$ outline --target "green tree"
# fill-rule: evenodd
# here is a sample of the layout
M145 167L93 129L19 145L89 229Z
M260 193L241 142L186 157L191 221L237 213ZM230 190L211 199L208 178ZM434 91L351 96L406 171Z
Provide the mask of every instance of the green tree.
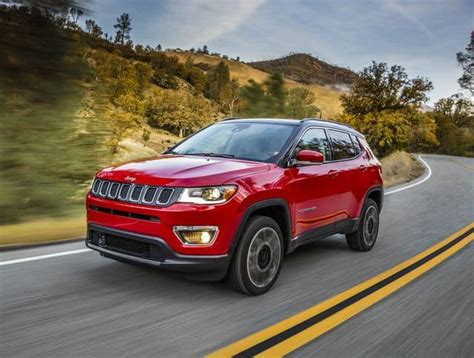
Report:
M227 104L229 111L229 115L232 116L239 110L241 102L240 99L240 86L238 80L234 79L232 79L230 84L228 96L227 100Z
M402 110L411 107L417 107L428 100L426 93L432 89L433 85L429 80L422 78L409 79L403 67L396 65L388 67L386 63L378 63L374 62L368 67L359 73L352 87L351 93L341 96L342 105L346 113L356 116L363 116L370 113L375 113L390 110Z
M150 63L153 69L153 75L151 81L157 85L164 88L171 89L178 89L178 82L176 78L179 74L182 74L183 65L179 61L179 59L175 56L169 56L164 53L158 52L153 52L150 57Z
M175 92L171 91L164 91L150 99L145 112L145 116L150 126L168 130L180 137L190 134L212 121L214 117L215 109L211 102L199 96L194 96L188 93Z
M337 118L341 121L349 124L364 134L367 140L379 156L383 157L396 150L405 149L409 142L410 130L410 124L407 115L404 111L388 110L378 112L371 112L363 116L355 117L346 113Z
M269 102L266 95L264 88L254 80L249 80L248 83L241 88L240 95L244 103L239 113L240 115L249 117L266 116L270 113L271 104Z
M77 23L79 19L83 14L84 16L84 11L82 8L78 7L71 7L69 11L69 13L71 20L74 25L77 25Z
M188 57L185 63L181 74L182 78L192 85L197 92L201 93L205 92L207 85L207 78L203 71L199 68L195 66L192 58Z
M426 148L437 144L434 132L436 127L431 119L419 113L420 105L427 100L427 92L433 88L432 84L429 80L422 78L409 79L403 67L396 65L389 67L384 63L374 63L359 73L352 87L351 93L341 96L341 100L344 112L340 119L352 125L366 135L369 142L380 156L385 156L396 150L411 148Z
M446 154L465 155L474 150L473 112L472 103L466 99L452 97L439 100L435 105L435 109L432 114L437 125L437 137L440 143L438 151Z
M452 123L458 127L471 128L473 127L474 110L472 102L466 99L456 96L452 96L452 97L440 99L439 101L435 103L435 113L448 117Z
M92 19L88 19L85 23L86 27L86 31L92 36L95 38L101 38L103 34L102 28L93 20Z
M463 70L463 74L458 80L459 85L464 89L469 91L471 96L474 96L474 31L471 31L470 42L467 46L464 53L459 51L457 54L457 60L459 64Z
M285 116L285 109L286 93L284 86L283 77L278 73L272 73L262 86L253 80L249 80L247 84L242 87L240 91L240 97L242 101L239 114L244 116L277 117Z
M437 137L437 124L433 117L432 113L413 110L409 110L406 117L409 119L410 131L408 137L408 145L407 147L410 152L431 152L440 144Z
M117 19L117 23L113 26L117 30L115 38L115 43L122 45L123 45L127 44L125 43L130 40L130 33L132 29L131 24L131 19L128 13L124 13L118 18Z
M304 118L317 116L320 111L318 107L314 105L315 99L315 95L310 91L305 88L301 87L297 87L289 90L287 96L285 110L285 115L289 118L301 119Z
M283 115L284 111L286 93L284 87L284 82L282 74L278 72L273 72L269 77L264 84L267 89L267 94L271 102L273 102L272 105L275 115L279 115L279 116Z
M208 74L208 87L206 93L207 97L214 100L221 105L222 105L229 94L230 88L230 81L231 83L229 67L221 60L218 65L211 69Z
M397 150L409 149L413 151L418 151L431 150L439 144L435 133L437 128L436 124L430 114L423 113L413 108L407 108L402 110L385 110L381 112L371 112L363 116L354 116L347 113L344 113L337 118L341 121L349 124L364 134L371 146L379 156L384 157Z
M138 98L143 99L145 91L149 86L153 71L150 65L138 62L134 65L135 67L137 83L136 90L136 94Z

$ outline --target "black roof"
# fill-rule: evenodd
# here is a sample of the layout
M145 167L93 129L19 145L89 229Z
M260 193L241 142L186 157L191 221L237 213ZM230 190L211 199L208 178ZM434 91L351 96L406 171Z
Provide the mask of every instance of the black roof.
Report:
M299 120L294 119L272 118L242 118L234 117L232 118L227 118L221 121L252 122L265 122L285 124L289 125L307 127L315 125L328 128L338 129L353 133L358 135L363 136L362 134L357 131L349 125L335 121L331 120L314 118L307 118Z

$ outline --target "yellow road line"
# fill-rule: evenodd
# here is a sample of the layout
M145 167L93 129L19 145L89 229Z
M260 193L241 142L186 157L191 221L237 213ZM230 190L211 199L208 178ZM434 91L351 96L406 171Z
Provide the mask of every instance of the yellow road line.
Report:
M381 300L429 270L474 240L474 233L470 235L450 248L417 268L350 305L300 332L272 346L260 353L258 357L282 356L313 340L319 336ZM323 302L256 333L244 338L207 356L210 357L231 357L247 350L323 312L375 285L415 263L427 257L455 240L460 236L474 228L474 223L472 223L446 239L419 254L368 280Z

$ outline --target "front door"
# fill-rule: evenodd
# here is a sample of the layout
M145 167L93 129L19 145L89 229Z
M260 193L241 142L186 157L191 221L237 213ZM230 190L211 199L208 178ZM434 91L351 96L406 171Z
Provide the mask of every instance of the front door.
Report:
M293 157L302 149L318 151L324 155L324 163L292 167L288 169L292 178L290 188L295 201L293 217L295 232L292 233L294 237L306 234L310 236L315 233L317 234L332 231L337 215L339 190L337 182L338 180L338 172L337 163L331 163L331 150L325 130L320 128L310 128L303 135L297 144Z

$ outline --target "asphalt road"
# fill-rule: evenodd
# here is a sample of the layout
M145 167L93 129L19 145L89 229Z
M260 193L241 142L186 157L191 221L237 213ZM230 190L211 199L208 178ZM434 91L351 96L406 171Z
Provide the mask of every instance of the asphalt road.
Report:
M262 297L247 297L230 290L225 284L192 282L162 271L123 264L101 257L93 251L0 266L0 357L85 356L144 356L175 357L202 356L292 315L372 277L426 249L474 221L474 159L440 156L423 156L432 170L432 176L420 185L386 196L379 239L374 249L366 254L349 251L342 236L335 236L296 250L293 254L286 257L280 278L274 288ZM420 356L425 357L474 356L474 258L472 244L429 272L376 305L291 354L298 357L341 357ZM0 261L4 261L84 248L82 242L0 253Z

